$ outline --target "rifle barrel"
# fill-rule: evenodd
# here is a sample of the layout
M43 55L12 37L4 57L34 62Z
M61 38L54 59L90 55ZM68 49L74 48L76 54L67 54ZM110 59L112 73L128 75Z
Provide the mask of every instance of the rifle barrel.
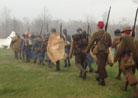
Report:
M108 15L105 27L105 31L107 31L109 19L111 9L111 5L108 12Z
M135 18L134 24L132 30L132 37L135 37L135 29L137 18L138 10L138 6L137 8Z

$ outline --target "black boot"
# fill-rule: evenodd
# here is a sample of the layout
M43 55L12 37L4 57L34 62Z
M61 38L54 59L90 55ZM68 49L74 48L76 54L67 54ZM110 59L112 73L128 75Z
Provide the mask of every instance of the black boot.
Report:
M97 71L99 70L95 71L95 73L100 73Z
M57 61L56 64L56 71L59 71L60 69L59 61Z
M65 64L64 67L67 67L67 64Z
M101 86L105 86L105 80L103 78L100 82L99 80L99 85Z
M69 67L72 65L69 63L68 66Z
M98 77L95 78L97 79L95 80L100 81L100 78Z
M79 77L83 78L82 77L82 73L81 71Z
M36 60L34 60L34 63L36 63Z
M127 88L129 84L127 81L124 86L120 87L122 89L120 90L127 91Z
M86 80L87 71L86 70L83 76L83 80Z
M92 73L93 73L93 69L90 69L89 72Z
M66 60L64 61L65 63L64 67L67 67L67 61Z

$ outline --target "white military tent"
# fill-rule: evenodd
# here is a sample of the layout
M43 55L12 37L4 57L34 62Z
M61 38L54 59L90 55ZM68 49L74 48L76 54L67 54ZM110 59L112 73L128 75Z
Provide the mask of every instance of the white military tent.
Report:
M5 39L0 39L0 48L10 48L11 38L12 37L16 35L16 34L13 30L10 35Z

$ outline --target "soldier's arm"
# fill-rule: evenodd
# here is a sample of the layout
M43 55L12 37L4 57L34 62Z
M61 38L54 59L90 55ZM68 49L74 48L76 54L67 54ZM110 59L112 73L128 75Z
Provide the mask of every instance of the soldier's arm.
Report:
M112 45L112 40L110 34L108 32L109 42L109 47L113 46Z
M74 41L73 41L70 49L70 53L69 56L72 57L72 55L74 47Z
M91 38L89 42L85 52L88 53L89 52L92 45L94 44L96 36L97 36L96 33L94 33Z
M114 58L115 63L121 56L124 50L126 45L124 41L122 40L119 45L117 49L117 52Z

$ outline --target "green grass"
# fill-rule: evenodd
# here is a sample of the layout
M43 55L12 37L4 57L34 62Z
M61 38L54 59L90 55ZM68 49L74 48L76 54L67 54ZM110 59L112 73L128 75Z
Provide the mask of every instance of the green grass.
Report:
M79 73L79 71L75 65L73 58L71 62L72 66L69 68L64 68L63 65L64 65L62 60L61 64L61 68L60 72L55 72L55 67L49 69L47 65L43 66L31 63L26 63L20 60L17 60L13 58L13 54L11 50L1 49L0 50L0 98L129 98L132 92L130 87L129 87L127 92L124 92L120 90L120 86L122 86L125 81L124 80L124 75L122 75L122 80L118 80L114 79L117 74L118 68L117 63L115 66L111 67L107 66L106 68L108 72L108 77L106 80L106 86L104 87L99 86L96 80L95 79L96 74L94 73L89 73L87 74L87 78L86 80L82 80L82 79L78 77ZM96 65L94 64L93 66L96 71Z

